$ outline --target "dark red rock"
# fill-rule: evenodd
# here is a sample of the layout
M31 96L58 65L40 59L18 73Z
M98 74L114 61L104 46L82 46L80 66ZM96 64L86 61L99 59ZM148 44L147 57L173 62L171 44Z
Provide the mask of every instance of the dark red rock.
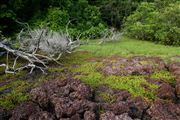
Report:
M176 84L180 84L180 75L178 78L177 76L176 83Z
M107 112L100 115L100 119L98 120L115 120L115 114L113 112L107 111Z
M180 63L172 63L174 64L170 64L168 67L171 72L172 72L176 71L180 69Z
M180 118L180 105L175 104L170 102L166 102L161 100L157 100L159 101L155 101L152 105L147 111L147 113L151 118L153 120L179 120Z
M95 103L91 102L87 100L75 100L73 101L66 97L67 98L53 98L53 101L52 102L55 108L55 113L57 118L60 118L64 116L70 117L76 113L78 113L82 114L86 111L95 111L96 107Z
M9 120L9 119L11 116L11 111L6 110L2 108L0 108L0 120Z
M53 120L56 118L49 113L45 111L40 111L42 112L38 112L34 114L32 114L31 117L30 115L28 120Z
M172 100L175 99L175 95L174 92L175 94L175 89L168 84L166 83L164 83L160 85L160 88L158 88L157 93L156 91L158 97L162 99Z
M70 120L70 118L61 118L58 120Z
M114 111L112 112L116 115L124 114L122 113L128 112L129 108L127 103L122 101L120 101L117 103L110 104L106 106L107 105L103 105L102 108L107 111Z
M71 108L72 101L68 101L70 100L67 98L63 98L53 97L52 100L51 100L54 107L55 113L57 118L59 118L63 117L64 114L65 116L69 117L74 114L75 114L75 110L73 110L72 106Z
M148 102L144 100L140 97L137 97L133 98L129 98L127 101L129 108L129 112L128 110L129 115L133 118L141 118L143 116L143 112L149 107L149 102Z
M128 114L129 113L124 113L120 115L116 115L112 112L108 111L107 112L100 115L100 120L133 120ZM138 120L139 119L134 119L134 120Z
M106 75L144 75L153 73L156 70L162 70L166 69L166 66L164 62L160 58L152 57L142 57L138 56L140 57L126 58L119 57L113 58L107 58L104 60L103 61L103 66L100 70Z
M131 98L131 95L128 91L124 90L119 90L115 92L115 95L117 99L116 101L118 102L121 101L126 101L130 96Z
M12 113L12 118L11 116L10 120L15 120L28 119L30 115L34 114L42 110L34 103L32 102L26 102L24 103L23 103L15 108Z
M22 104L20 108L18 107L16 108L14 113L13 114L14 118L33 119L35 119L38 115L40 116L36 118L39 119L54 119L53 116L55 116L55 118L62 119L66 118L68 119L75 120L82 119L79 117L83 117L85 112L87 117L88 117L88 112L85 111L89 111L93 113L96 111L96 103L89 101L92 99L93 93L92 89L91 88L80 81L71 79L61 80L56 79L56 80L49 81L43 84L39 87L32 89L30 93L32 97L32 100L34 103L23 105ZM40 112L37 108L41 109L36 105L38 105L42 108L44 112ZM89 115L89 117L93 117L93 114ZM26 112L25 108L26 109L28 110ZM31 111L33 110L34 112Z
M119 115L115 117L115 120L134 120L127 114L129 113L125 113L120 115Z
M81 100L81 110L88 111L96 111L97 109L97 104L93 102L87 100L83 100L82 102ZM80 112L80 111L79 110L79 112Z
M175 88L176 94L179 99L180 97L180 84L177 84Z
M96 116L94 112L90 111L86 111L84 114L84 120L96 120Z
M179 119L180 111L180 105L178 104L162 102L162 101L158 102L154 102L152 106L146 101L140 97L134 97L130 95L130 93L124 90L115 90L106 86L101 86L97 88L93 91L90 87L78 80L71 79L61 80L55 79L57 80L52 80L47 82L43 84L39 87L35 88L31 91L32 100L30 100L34 102L27 102L24 104L22 104L14 109L11 120L25 119L34 120L38 119L39 120L58 120L94 120L98 119L103 120L121 120L144 119L148 120L152 118L153 120L167 118L167 120L175 119ZM160 99L167 99L174 98L175 90L170 85L163 81L159 80L154 80L148 79L147 81L151 83L156 84L161 86L158 92ZM157 62L161 67L155 69L152 65L152 69L147 67L141 66L139 61L147 58L135 58L135 60L120 58L119 60L123 62L127 62L131 61L133 66L136 62L138 64L136 70L130 67L128 68L129 72L135 72L133 74L148 74L152 71L156 69L163 69L163 64ZM103 93L112 95L115 100L112 102L103 101L102 97L97 95ZM177 83L176 94L179 95L178 85ZM99 111L104 111L104 113L99 115ZM146 68L148 69L146 72Z
M79 84L77 88L78 95L79 94L81 95L77 98L80 99L84 99L82 98L87 99L93 98L92 97L92 89L88 86L84 84Z
M45 107L43 106L47 107L48 105L49 100L48 93L45 91L47 90L41 87L36 87L38 88L33 89L31 92L32 99L33 101L38 103L40 106Z
M178 80L180 77L180 62L178 63L174 63L169 65L169 69L171 73L172 72L176 77Z
M70 119L71 120L83 120L81 119L79 114L77 114L73 115Z

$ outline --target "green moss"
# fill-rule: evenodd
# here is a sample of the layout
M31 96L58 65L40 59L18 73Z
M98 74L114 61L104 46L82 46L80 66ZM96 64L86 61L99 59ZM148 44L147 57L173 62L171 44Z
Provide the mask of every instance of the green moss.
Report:
M68 55L68 54L64 56L62 56L62 59L60 61L61 63L66 65L79 64L84 64L82 63L86 62L87 59L94 57L94 55L92 53L84 51L79 51L75 52L71 54Z
M0 67L0 73L3 73L5 69L5 67Z
M54 66L51 67L50 68L49 66L48 71L53 72L61 72L66 68L59 66L56 67Z
M14 107L18 104L29 99L29 96L27 92L26 92L28 88L30 88L32 84L28 83L30 82L19 80L15 81L13 81L6 85L1 87L1 90L5 89L9 89L8 88L12 90L10 93L4 94L0 97L0 106L7 109L10 109Z
M35 84L34 82L34 86L38 86L40 84L49 80L60 79L65 79L65 78L64 74L58 73L52 73L48 74L47 75L45 74L41 75L38 79L37 77Z
M73 78L78 79L79 79L83 81L87 84L93 87L96 87L100 85L101 83L102 75L99 73L90 73L87 75L77 75Z
M93 72L97 72L97 69L101 67L102 65L102 63L96 62L87 62L83 64L71 71L74 72L79 72L85 74L87 74Z
M108 103L114 103L116 101L116 97L115 96L108 93L102 92L104 93L99 93L98 95L103 98L104 101Z
M21 71L19 72L18 72L14 74L4 74L0 76L0 81L13 79L17 79L21 77L22 79L22 77L27 75L27 71Z
M144 61L140 61L141 66L142 65L146 65L153 64L153 62L152 61L142 60Z
M110 76L105 79L104 79L103 83L108 85L113 88L118 89L123 89L129 91L132 95L136 96L140 96L151 99L155 99L156 97L154 93L154 90L158 88L158 86L150 84L144 79L144 76ZM143 84L149 87L150 88L149 90L145 90L143 86L141 85Z
M102 75L96 70L103 64L99 63L93 62L95 63L88 63L81 65L77 68L73 69L72 72L76 74L75 75L74 78L77 79L79 79L92 86L92 87L96 87L97 86L101 83L101 79L103 78L103 75Z
M150 77L154 79L160 79L170 83L175 84L176 80L175 81L175 76L174 76L168 71L156 71L158 72L154 72Z
M11 109L15 107L16 105L21 103L29 99L29 98L28 94L24 93L25 92L21 92L14 90L12 92L5 95L0 98L0 106L7 109Z

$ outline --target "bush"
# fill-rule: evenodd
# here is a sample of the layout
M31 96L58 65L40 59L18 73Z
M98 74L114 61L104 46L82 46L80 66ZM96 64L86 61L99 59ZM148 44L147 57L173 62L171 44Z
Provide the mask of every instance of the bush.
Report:
M99 23L98 26L93 27L95 26L93 26L89 29L84 32L83 35L84 37L92 39L99 38L103 37L103 31L107 28L101 23Z
M30 22L33 27L46 26L55 31L61 31L65 32L67 23L70 21L70 23L68 27L68 31L70 35L74 38L78 37L80 33L81 35L81 37L93 39L101 37L101 33L106 27L101 18L101 14L98 7L89 5L87 1L85 0L80 0L75 2L71 2L73 3L70 7L65 9L61 9L58 7L51 7L49 8L47 13L43 15L40 14L34 17Z
M65 27L67 24L69 20L69 16L67 12L68 11L63 10L58 9L60 8L53 7L55 8L50 7L45 15L39 15L40 13L35 16L30 22L33 27L39 27L46 26L55 31L64 31Z
M53 30L58 31L64 29L69 20L69 16L67 12L68 11L62 10L61 10L58 8L49 8L48 11L47 16L45 20L49 27Z
M81 33L81 36L85 38L96 39L94 38L99 38L101 36L101 32L106 28L106 24L102 21L101 16L101 14L98 7L89 5L87 1L85 0L78 0L80 1L73 3L77 6L75 7L71 7L69 11L69 14L70 18L76 18L74 19L73 19L71 24L70 27L72 33L73 31L73 35L74 37L74 33ZM75 12L72 12L73 11Z
M174 4L170 4L169 6L165 8L163 13L159 14L160 18L159 19L159 23L162 23L160 24L159 24L158 29L155 34L155 37L160 43L169 45L173 45L180 46L180 18L179 20L180 16L180 2L178 2Z
M166 8L159 7L158 8L156 3L150 3L144 2L142 3L141 3L135 12L127 18L125 23L124 26L124 31L127 36L134 37L138 39L154 41L155 42L161 43L167 45L173 45L180 46L180 35L179 37L180 31L180 19L179 21L180 15L180 2L176 2L173 4L167 4L169 5L164 7Z

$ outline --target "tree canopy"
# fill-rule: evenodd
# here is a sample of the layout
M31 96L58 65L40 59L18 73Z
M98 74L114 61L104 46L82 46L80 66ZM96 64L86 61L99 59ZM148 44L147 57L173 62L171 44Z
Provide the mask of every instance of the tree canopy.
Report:
M69 31L72 36L76 36L82 34L81 36L85 38L97 38L102 37L102 32L108 28L113 27L121 31L125 31L126 35L140 39L144 39L170 45L179 45L179 22L179 1L177 0L118 0L55 0L0 0L0 34L6 36L12 36L16 33L20 31L24 26L17 22L27 23L33 28L41 26L46 26L55 31L64 31L69 21L71 22L68 26Z

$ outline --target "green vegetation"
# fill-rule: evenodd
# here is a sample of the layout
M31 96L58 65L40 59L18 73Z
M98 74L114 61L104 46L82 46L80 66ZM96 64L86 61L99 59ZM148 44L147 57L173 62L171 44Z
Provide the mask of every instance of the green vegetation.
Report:
M26 81L22 81L24 75L25 77L28 71L22 71L14 75L10 74L5 74L0 76L0 82L5 84L0 87L0 91L10 88L12 90L8 93L3 95L0 99L0 106L8 109L12 108L23 101L28 100L28 93L25 93L27 89L37 86L42 83L42 82L59 78L60 79L65 79L64 71L69 70L73 75L75 79L79 79L86 83L94 88L104 84L116 89L124 89L128 91L135 96L141 96L152 100L157 98L154 92L159 86L153 84L147 83L144 77L147 76L107 76L103 75L100 71L100 67L102 67L102 61L104 57L109 57L115 55L128 57L129 56L136 56L140 55L153 56L159 56L167 59L180 54L180 48L176 47L168 46L161 45L149 42L132 39L126 37L122 37L119 41L104 43L100 45L98 40L93 40L89 42L89 44L84 45L79 48L73 53L62 57L59 62L60 62L64 65L57 66L56 64L52 64L48 69L51 73L47 75L42 75L36 78L33 83ZM167 71L158 71L149 76L152 78L164 80L170 83L174 84L175 80L174 76ZM114 100L114 96L110 96L107 92L99 95L103 97L106 102L112 103ZM142 65L150 63L147 61L142 61ZM1 59L4 60L6 59Z
M170 83L175 84L176 83L175 76L173 76L170 72L166 71L158 71L154 73L151 75L151 78L163 80Z
M1 75L0 80L1 81L5 80L6 78L7 80L8 81L12 80L18 78L19 78L25 75L26 74L28 73L26 71L22 71L20 72L19 72L15 74L5 74ZM4 72L4 69L3 70Z
M101 81L103 77L97 70L101 65L100 63L85 63L79 66L79 67L72 70L72 72L76 74L76 73L80 73L74 76L76 77L73 78L79 79L92 86L93 87L97 87L100 83L101 85Z
M68 26L70 35L74 38L81 34L81 38L87 38L94 39L103 37L104 33L108 28L112 27L116 28L125 32L127 36L140 39L147 40L168 45L172 45L179 46L180 44L179 39L180 41L179 33L180 35L180 23L179 19L180 15L180 4L179 0L122 0L124 1L116 0L102 0L104 1L96 0L75 0L77 1L68 0L64 1L60 0L45 0L47 1L39 0L4 0L0 2L0 36L10 36L20 31L20 29L24 27L25 24L20 24L16 21L27 22L32 28L36 28L40 26L44 26L48 27L52 30L57 31L61 31L65 32L66 26L69 20L71 22Z
M110 103L114 103L116 101L116 97L115 96L105 92L101 93L100 93L97 95L101 97L102 99L103 97L104 102Z
M90 3L99 7L100 9L100 11L102 15L102 19L109 25L117 28L121 28L123 24L123 19L128 16L135 10L136 10L137 7L140 2L140 1L144 1L142 0L96 0L98 1L94 2L89 1Z
M94 54L90 53L92 52L83 51L85 50L81 51L76 51L72 53L74 54L68 54L64 56L63 55L61 60L60 58L60 61L61 63L66 65L71 64L83 64L83 63L87 61L85 60L87 60L94 57Z
M139 5L136 11L128 17L124 25L125 27L124 31L125 31L128 36L137 38L138 39L153 41L153 42L160 43L167 45L172 45L179 46L180 44L180 20L179 22L180 14L180 2L178 1L176 2L172 0L173 1L166 1L163 5L159 0L157 3L157 1L153 3L143 2ZM161 6L158 4L162 4L162 5Z
M20 28L24 27L24 24L19 25L16 20L29 23L31 27L35 28L41 26L46 26L55 31L65 31L66 26L69 20L71 22L68 27L69 29L69 33L73 36L75 37L82 33L82 37L95 38L100 37L101 33L100 32L104 30L107 26L105 22L103 22L101 18L101 14L98 7L94 5L94 6L89 4L87 0L79 0L75 1L69 0L64 1L60 0L45 0L47 1L41 0L15 0L11 1L7 0L8 1L1 1L0 8L0 30L4 35L9 36L9 32L12 34L18 32L18 29L20 32Z
M58 65L53 63L49 63L48 75L44 75L38 74L33 81L25 81L27 70L21 71L13 75L11 74L3 74L4 68L0 66L0 91L2 94L0 97L0 107L10 109L20 103L29 99L28 91L32 88L37 86L43 82L54 79L64 79L66 78L68 71L73 78L81 80L94 88L98 87L100 85L107 85L112 88L117 89L121 89L129 91L133 96L141 96L145 98L153 100L156 99L155 91L159 86L147 82L145 78L148 77L155 79L163 80L173 85L175 84L175 78L169 71L157 71L150 75L128 76L117 76L113 75L109 76L103 74L100 69L103 65L102 62L103 58L114 56L130 57L133 56L157 56L163 58L166 62L176 61L180 61L180 46L180 33L180 4L179 0L44 0L0 0L0 41L6 38L11 38L9 41L11 47L18 49L17 45L16 36L22 29L26 30L28 25L33 29L46 27L53 31L62 32L67 32L67 30L74 41L80 35L83 45L79 47L76 51L71 54L63 54L59 62L64 65ZM110 35L110 27L113 33L123 33L124 36L120 38L116 41L112 41L99 44L103 37L106 39L105 34ZM115 101L115 97L107 93L102 93L98 94L108 103L112 103ZM0 63L6 63L6 58L0 47ZM13 55L9 55L9 65L12 66L14 57ZM141 65L147 65L150 61L141 61ZM17 67L26 63L20 60L21 64L17 63ZM113 66L116 68L125 66ZM149 63L153 65L157 63ZM118 62L115 59L114 62Z
M164 57L168 59L170 57L180 55L180 48L178 47L174 47L161 45L150 42L137 40L136 39L132 39L125 37L124 37L119 40L120 41L107 43L100 45L98 45L98 41L89 41L91 42L87 45L81 46L79 49L79 51L88 51L93 53L94 55L99 56L109 56L114 55L127 56L138 55L155 56L159 56Z
M158 87L157 85L149 84L144 78L144 76L108 76L107 78L103 80L103 83L108 85L113 88L118 89L123 89L129 91L132 95L137 96L141 96L151 99L155 99L155 95L154 92ZM142 86L144 85L148 86L149 89L147 90L146 91L144 87Z
M28 100L29 96L27 92L26 94L26 92L31 85L29 82L20 80L15 80L17 81L13 81L6 85L2 87L0 87L0 91L7 89L11 90L10 91L9 93L5 94L0 97L0 106L7 109L11 109L12 108L18 104L22 103L24 101Z
M74 69L72 69L72 71L75 75L74 78L79 79L83 81L93 87L96 87L100 85L105 84L115 89L119 89L128 90L132 95L137 96L142 96L151 99L155 99L154 90L158 88L158 86L157 85L149 84L144 78L144 76L104 76L102 73L98 72L98 70L101 65L101 63L92 63L88 62L84 64L83 64L78 67ZM144 89L143 85L149 86L147 87L150 89L146 90Z

